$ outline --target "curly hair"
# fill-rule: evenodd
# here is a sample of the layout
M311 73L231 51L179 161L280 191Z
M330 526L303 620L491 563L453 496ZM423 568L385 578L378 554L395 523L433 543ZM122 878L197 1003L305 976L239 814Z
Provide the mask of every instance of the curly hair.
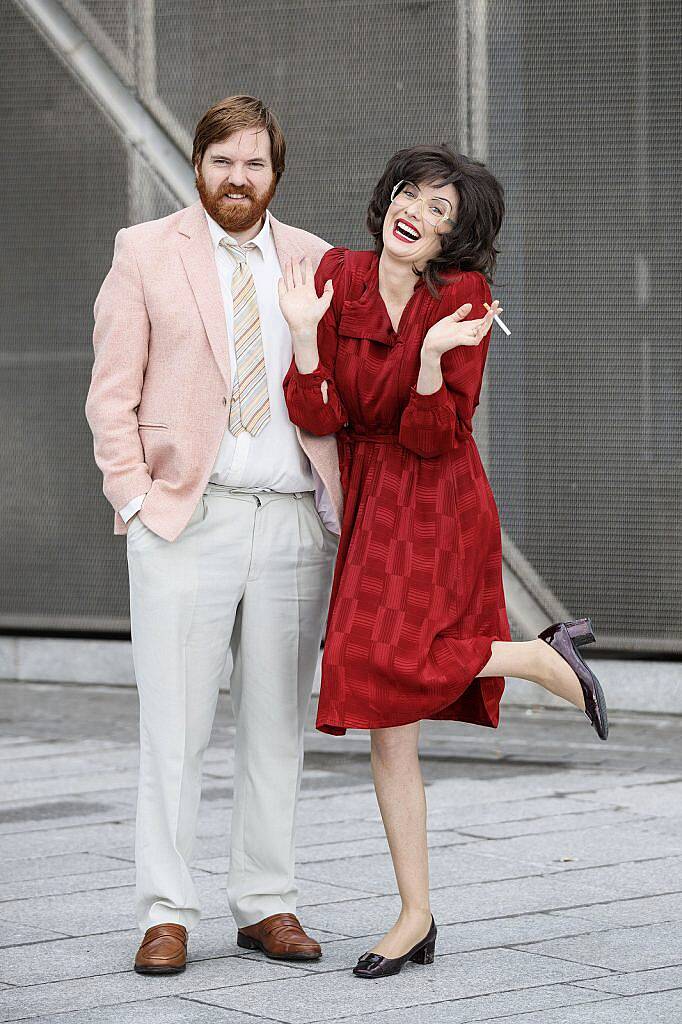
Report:
M482 162L455 152L445 144L435 145L417 145L399 150L390 159L375 188L368 207L366 222L374 241L375 252L380 255L383 249L383 225L394 186L403 178L416 184L453 185L458 195L458 207L454 216L455 224L449 232L440 235L440 253L428 261L422 272L413 267L415 275L423 278L432 295L438 298L438 288L446 282L443 272L479 270L490 284L499 250L493 245L501 227L504 211L504 190L500 183Z

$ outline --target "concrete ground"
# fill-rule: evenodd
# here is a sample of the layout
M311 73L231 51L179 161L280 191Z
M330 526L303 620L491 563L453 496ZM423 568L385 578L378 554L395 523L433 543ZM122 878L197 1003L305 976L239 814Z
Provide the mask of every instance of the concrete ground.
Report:
M338 1021L348 1024L446 1024L493 1020L500 1024L675 1024L682 1016L682 718L612 712L610 739L602 744L579 711L503 706L503 722L497 731L452 723L423 723L421 748L429 811L432 907L439 930L434 965L407 965L399 976L375 981L356 979L349 969L392 923L398 910L396 887L371 781L367 734L353 730L341 739L316 733L312 705L298 832L299 915L305 928L324 944L321 961L300 965L270 961L238 948L224 890L231 808L233 726L228 695L222 693L204 775L204 793L193 869L203 904L203 919L190 935L187 971L167 978L136 975L131 966L141 935L134 920L134 822L137 779L137 693L132 688L21 682L1 682L0 800L0 1020L110 1024L184 1022L257 1024Z

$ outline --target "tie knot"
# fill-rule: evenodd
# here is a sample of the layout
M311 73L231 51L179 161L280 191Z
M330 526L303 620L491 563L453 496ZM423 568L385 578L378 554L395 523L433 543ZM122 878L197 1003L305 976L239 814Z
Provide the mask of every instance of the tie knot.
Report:
M243 246L231 241L224 236L220 241L219 245L226 250L238 265L247 263L246 248L253 248L253 244L249 242L245 243Z

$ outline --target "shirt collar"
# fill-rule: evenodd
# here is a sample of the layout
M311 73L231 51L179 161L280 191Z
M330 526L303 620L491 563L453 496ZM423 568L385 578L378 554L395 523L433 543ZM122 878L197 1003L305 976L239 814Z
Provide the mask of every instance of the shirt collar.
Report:
M250 239L248 244L253 244L258 247L264 258L266 257L272 240L271 235L271 226L269 210L266 208L263 226L255 237ZM235 238L223 229L204 209L204 211L213 243L214 249L217 249L222 238L226 237L232 242L236 244L246 244L248 243L237 243Z

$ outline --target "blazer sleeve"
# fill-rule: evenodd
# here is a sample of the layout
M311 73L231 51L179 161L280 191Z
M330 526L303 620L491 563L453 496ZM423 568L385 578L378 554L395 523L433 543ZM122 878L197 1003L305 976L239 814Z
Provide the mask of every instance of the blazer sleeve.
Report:
M333 247L325 251L314 275L316 293L320 296L328 279L334 282L334 294L330 305L318 325L317 338L319 360L317 368L307 373L300 373L293 358L283 382L285 400L291 421L308 432L320 436L337 433L347 421L348 417L338 392L334 378L334 372L338 340L338 323L343 301L341 285L343 278L345 248Z
M444 353L441 359L442 385L435 393L427 395L418 393L415 386L411 386L409 400L401 415L399 440L402 445L425 458L435 457L455 448L459 442L471 435L473 414L478 404L492 327L480 342L473 346L460 345ZM455 282L448 285L441 318L450 314L468 301L473 305L465 320L479 319L485 315L484 301L491 305L492 299L489 284L480 272L467 272Z
M116 511L120 510L134 497L149 490L152 480L138 432L137 409L140 403L147 360L150 326L139 269L127 228L122 228L116 234L112 265L101 286L93 307L95 321L93 335L94 360L89 388L85 404L85 415L93 435L95 460L103 475L103 492Z

